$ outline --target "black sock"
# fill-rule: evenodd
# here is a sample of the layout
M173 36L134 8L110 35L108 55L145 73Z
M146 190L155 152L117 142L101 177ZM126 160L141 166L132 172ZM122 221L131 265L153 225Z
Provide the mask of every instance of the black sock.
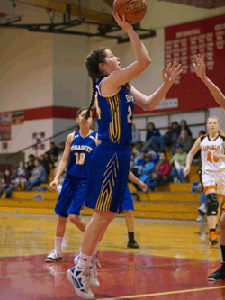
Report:
M128 232L129 240L134 240L134 232Z
M210 229L210 232L215 232L217 230L215 229Z
M225 264L225 246L224 245L220 245L222 258L222 260Z

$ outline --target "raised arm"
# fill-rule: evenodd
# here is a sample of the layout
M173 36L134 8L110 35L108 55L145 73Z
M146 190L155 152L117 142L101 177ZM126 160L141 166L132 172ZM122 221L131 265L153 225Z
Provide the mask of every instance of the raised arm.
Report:
M133 29L133 28L130 23L126 22L124 14L122 17L122 21L120 17L117 13L113 13L113 15L116 21L121 28L127 32L135 52L136 57L136 61L129 65L128 67L115 70L106 78L105 79L105 84L109 84L112 86L118 87L130 81L134 78L138 76L142 72L150 65L151 61L150 56L149 58L148 52L138 35Z
M223 109L225 109L225 97L221 92L219 88L206 76L205 71L205 67L204 62L200 55L200 54L196 56L195 57L195 63L193 63L193 67L196 74L199 78L201 78L203 83L207 86L215 100L218 104L220 104Z
M164 81L164 82L157 90L154 94L148 96L141 93L136 89L132 86L131 87L131 94L133 95L134 99L134 103L135 103L141 107L146 110L152 111L163 99L172 85L174 84L175 80L175 78L181 74L183 70L182 71L180 63L177 67L176 62L175 61L174 64L170 63L167 68L163 68L162 76Z
M189 152L187 156L186 163L186 167L184 169L184 175L185 177L189 174L191 165L193 160L194 155L200 150L201 138L199 137L195 142L192 148Z

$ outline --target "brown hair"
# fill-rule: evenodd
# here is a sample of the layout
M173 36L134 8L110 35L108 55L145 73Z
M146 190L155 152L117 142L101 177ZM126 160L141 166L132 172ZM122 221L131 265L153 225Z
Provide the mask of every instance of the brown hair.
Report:
M89 77L91 77L92 81L92 87L93 89L91 102L89 107L85 115L85 120L87 120L90 116L90 112L94 104L95 96L95 87L97 83L97 81L105 76L101 70L99 68L99 64L101 63L105 63L105 59L106 55L105 50L108 48L98 48L100 49L96 49L90 53L87 57L85 61L85 65L87 69Z

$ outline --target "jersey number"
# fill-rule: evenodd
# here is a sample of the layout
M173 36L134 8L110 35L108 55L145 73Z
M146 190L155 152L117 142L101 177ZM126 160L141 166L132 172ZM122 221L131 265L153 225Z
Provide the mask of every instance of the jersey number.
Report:
M128 106L128 123L132 123L132 118L131 120L132 115L132 111L130 106Z
M219 160L219 158L217 158L212 155L211 152L212 151L209 151L207 157L207 162L208 160L211 164L212 160L212 158L214 162L217 163ZM213 152L214 153L217 151ZM212 157L213 156L213 158Z
M76 164L83 165L85 162L85 153L79 153L75 152L76 160Z

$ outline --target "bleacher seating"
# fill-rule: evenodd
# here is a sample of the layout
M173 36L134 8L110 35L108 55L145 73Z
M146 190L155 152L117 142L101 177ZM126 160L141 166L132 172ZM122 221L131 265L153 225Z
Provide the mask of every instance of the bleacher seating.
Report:
M199 178L198 174L199 166L192 166L190 174L187 179L189 183L183 184L176 184L172 183L165 186L157 187L154 192L137 192L135 187L129 183L130 191L137 194L137 201L133 203L135 208L134 215L136 217L167 219L172 219L195 220L198 215L197 209L199 205L200 193L191 193L191 188L192 182L198 182ZM57 200L57 191L48 191L50 192L20 191L13 191L13 199L0 198L0 212L26 213L49 214L54 214L54 210ZM85 208L83 214L88 215L92 215L93 210ZM54 170L50 170L49 183L54 179ZM34 200L34 195L38 195L42 195L43 200ZM48 182L40 186L44 186L49 187Z

